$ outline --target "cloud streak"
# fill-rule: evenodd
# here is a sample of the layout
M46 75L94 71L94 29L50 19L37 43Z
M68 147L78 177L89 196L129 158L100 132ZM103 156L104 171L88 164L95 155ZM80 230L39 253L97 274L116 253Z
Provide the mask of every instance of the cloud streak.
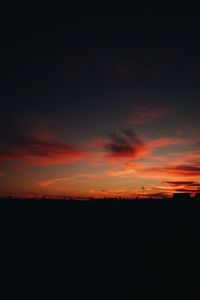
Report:
M175 187L178 186L192 186L198 184L194 181L167 181L163 182L170 186L174 187L175 185Z
M85 155L84 151L80 149L76 146L69 143L64 142L58 138L54 132L49 130L47 125L45 122L41 122L38 127L38 124L32 126L20 123L18 127L14 128L10 125L8 137L3 140L0 146L0 161L11 161L17 165L22 167L33 166L42 166L55 164L68 163L72 162L81 158Z
M0 147L0 160L6 160L15 162L19 162L24 166L31 166L40 165L40 166L65 163L69 163L79 159L85 155L84 152L72 145L69 145L65 143L57 141L48 142L44 142L33 138L34 139L23 140L23 142L17 141L14 143L5 147Z
M146 106L142 107L140 107L135 109L130 118L129 123L135 125L140 125L151 122L160 118L168 114L171 110L172 109L164 108L154 108Z
M186 177L196 177L200 176L200 166L196 165L179 165L175 166L170 166L158 167L150 168L143 171L150 174L156 174L160 175L165 174L166 176L170 175L174 175Z
M163 148L174 145L182 146L187 144L188 142L186 139L178 137L169 137L146 139L137 134L131 129L125 129L118 132L113 132L109 134L107 140L103 141L98 140L97 139L98 143L93 143L93 147L100 149L104 147L104 150L106 150L106 157L112 160L129 159L138 159L144 157L149 158L149 154L152 153L160 148Z
M118 133L114 132L109 134L109 139L105 145L105 148L107 152L108 157L112 159L129 158L134 158L138 157L146 152L147 150L145 143L142 140L133 130L129 129L125 129Z

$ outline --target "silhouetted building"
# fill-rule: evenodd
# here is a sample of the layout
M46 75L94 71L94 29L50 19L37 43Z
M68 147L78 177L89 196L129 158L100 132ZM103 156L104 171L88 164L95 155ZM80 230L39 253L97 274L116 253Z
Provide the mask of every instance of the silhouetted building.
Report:
M198 191L195 195L195 199L198 200L200 200L200 191L198 189Z
M173 193L173 199L176 200L189 200L190 198L190 193Z

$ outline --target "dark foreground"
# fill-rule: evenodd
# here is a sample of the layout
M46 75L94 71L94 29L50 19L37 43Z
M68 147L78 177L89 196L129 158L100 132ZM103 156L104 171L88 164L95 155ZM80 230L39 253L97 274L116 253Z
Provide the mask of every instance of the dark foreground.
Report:
M195 200L183 201L165 200L125 202L106 201L98 202L77 202L38 200L0 200L1 249L0 268L2 276L0 292L0 299L43 299L64 299L68 300L75 299L133 299L200 299L200 201Z

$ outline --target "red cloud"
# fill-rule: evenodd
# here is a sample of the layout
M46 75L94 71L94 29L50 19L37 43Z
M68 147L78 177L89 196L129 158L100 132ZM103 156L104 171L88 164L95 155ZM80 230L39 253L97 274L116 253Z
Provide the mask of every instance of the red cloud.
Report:
M83 157L84 156L84 152L76 148L76 147L59 142L43 142L36 140L23 141L25 142L20 145L12 145L12 148L5 148L2 152L2 148L0 151L0 160L22 161L21 163L28 166L37 165L49 165L54 164L67 163L72 162Z
M105 145L105 149L106 149L108 157L112 159L129 158L133 158L138 157L142 154L144 154L147 150L146 145L139 136L134 133L131 129L126 129L124 130L123 130L119 133L113 133L109 134L109 139Z
M24 122L24 123L19 121L19 123L14 122L10 124L10 128L8 128L8 132L7 139L5 139L0 146L0 160L8 160L14 162L19 166L24 166L47 165L65 163L69 163L81 158L85 155L84 151L73 145L64 142L60 140L52 130L50 131L48 127L48 123L44 121L36 122L36 125L32 126L28 123ZM18 126L14 125L18 124Z
M194 181L165 181L165 183L171 187L174 187L175 189L175 191L183 191L181 192L185 191L196 192L199 188L200 186L200 182Z
M194 181L165 181L166 184L173 187L176 186L174 187L179 186L190 186L197 183Z
M155 108L147 107L143 106L145 107L140 107L135 110L132 114L131 118L129 121L130 124L138 125L150 122L159 118L160 118L170 112L172 110L165 108Z
M166 168L168 172L172 172L171 173L183 176L200 176L200 166L192 165L194 166L190 165L178 165L180 166L172 167L174 168L170 167Z
M86 146L90 148L89 153L90 151L90 160L93 156L93 158L96 162L97 157L102 164L102 159L107 159L108 161L126 159L131 158L136 159L144 157L151 159L163 159L163 155L158 156L153 153L151 157L149 154L160 148L167 147L173 145L184 145L188 143L186 139L178 137L169 137L146 139L144 137L137 134L131 129L125 129L118 132L113 132L108 135L107 139L103 138L97 138L91 141L88 141Z
M200 176L200 166L198 165L179 165L177 166L169 166L161 168L158 167L146 169L145 172L148 172L152 174L165 174L166 176L169 175L175 175L187 177L193 177Z
M187 143L186 139L174 137L157 138L153 139L144 139L140 136L135 133L132 129L125 129L118 133L116 132L109 134L109 139L102 141L96 140L99 142L92 146L99 148L104 147L107 153L107 157L116 160L126 158L138 158L143 157L148 154L154 151L158 148L166 147L172 145L183 145Z

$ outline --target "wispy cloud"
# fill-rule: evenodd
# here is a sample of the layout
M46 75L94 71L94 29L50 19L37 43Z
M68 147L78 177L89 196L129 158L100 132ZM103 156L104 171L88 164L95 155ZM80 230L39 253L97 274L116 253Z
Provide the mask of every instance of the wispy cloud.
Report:
M143 124L148 123L155 120L160 118L166 115L170 112L171 112L171 109L167 108L160 108L144 106L142 107L135 108L135 110L133 111L129 120L129 123L135 125L139 125Z
M178 186L189 186L193 185L192 186L197 184L197 182L193 181L165 181L163 182L170 186L174 187L175 185L175 187Z
M81 158L86 154L78 146L67 143L59 139L53 131L49 129L47 123L42 121L39 123L33 123L32 125L21 122L19 122L19 126L15 126L15 122L11 123L7 131L7 135L2 141L0 148L0 160L7 161L12 161L16 165L20 167L36 166L40 166L65 163L69 163Z
M40 186L46 188L52 185L60 182L64 182L70 180L71 180L75 177L69 176L67 177L66 175L66 177L56 178L45 180L44 180L40 182L39 183Z
M129 177L133 172L132 170L123 168L112 168L101 172L95 173L82 173L70 176L49 179L40 181L39 184L40 186L45 187L45 188L58 183L69 181L88 179L91 180L106 178L110 178L119 177L117 178L124 177Z
M178 182L176 185L175 182L174 180L174 185L169 184L169 186L165 181L163 185L152 186L151 189L146 193L149 197L152 193L153 190L155 195L163 194L163 192L166 196L170 196L175 192L184 192L195 193L198 191L199 185L198 183L195 183L195 186L189 185L182 183L179 186Z
M174 137L163 137L165 138L160 138L150 139L147 141L149 145L152 150L159 148L166 147L172 145L183 145L188 143L189 142L185 139Z
M170 175L175 175L183 177L196 177L200 176L200 165L179 165L175 166L171 166L155 167L147 169L143 169L145 173L162 175L163 173L166 177Z
M180 124L178 129L177 132L180 135L187 135L193 142L194 143L200 143L200 126L198 126L190 122L185 122L187 123Z
M173 191L183 192L187 191L188 192L197 192L197 190L198 190L200 186L200 182L198 181L164 181L164 183L173 189L175 190Z
M188 133L194 135L200 135L200 127L191 123L192 122L186 122L180 125L179 126L179 133Z

